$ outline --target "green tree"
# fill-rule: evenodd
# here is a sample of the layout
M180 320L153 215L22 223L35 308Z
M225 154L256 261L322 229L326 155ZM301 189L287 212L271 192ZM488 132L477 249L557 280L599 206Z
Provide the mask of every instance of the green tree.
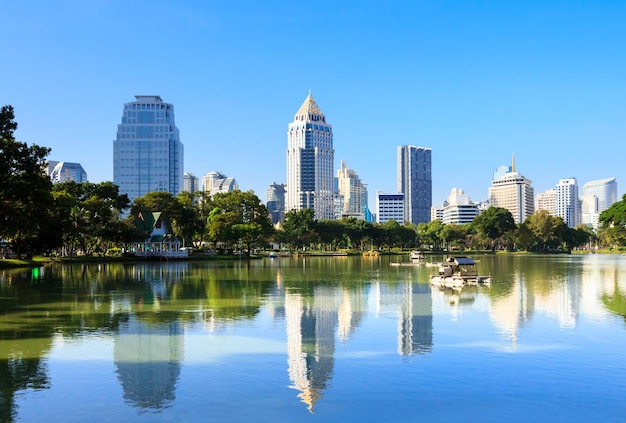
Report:
M490 246L492 251L495 251L498 242L501 242L505 234L516 229L516 225L512 215L507 209L492 206L475 218L472 224L478 232L490 241Z
M611 244L617 246L622 246L626 245L626 194L624 194L621 200L613 204L606 210L601 213L599 217L599 221L604 235Z
M14 111L12 106L3 106L0 113L0 239L5 238L11 240L18 254L30 248L35 240L46 230L46 224L49 220L49 211L52 204L52 185L50 179L44 171L50 149L36 145L29 146L25 143L17 141L14 137L14 132L17 128L17 124L14 120Z
M314 211L311 209L303 209L298 211L292 210L287 212L284 217L283 222L283 241L292 249L298 250L311 244L317 236L315 229Z
M216 241L222 241L229 245L235 245L241 242L245 247L246 253L250 254L253 248L265 245L272 234L273 228L267 209L252 191L243 192L236 190L228 193L218 193L213 196L214 207L209 216L209 232Z

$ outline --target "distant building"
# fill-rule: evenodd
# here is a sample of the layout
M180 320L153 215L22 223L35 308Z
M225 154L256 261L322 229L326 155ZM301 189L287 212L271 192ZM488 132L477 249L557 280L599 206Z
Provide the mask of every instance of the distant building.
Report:
M341 213L341 217L348 216L352 216L364 219L365 215L365 210L368 204L368 194L366 186L361 180L354 169L348 169L346 162L341 160L341 168L337 171L338 191L342 201Z
M266 195L266 206L271 219L274 225L282 221L284 216L285 210L285 196L286 188L285 184L280 184L275 182L269 185Z
M573 228L579 224L580 220L580 202L578 192L578 186L576 178L560 179L556 187L556 216L561 217L568 227Z
M438 207L434 206L431 207L431 221L438 220L443 221L443 209L446 205L447 207L447 201L444 201L442 207Z
M599 226L599 215L617 201L617 182L615 177L604 179L587 182L583 185L581 198L582 204L581 223L591 226L597 230Z
M512 214L513 218L516 223L523 223L525 219L534 213L534 191L531 181L515 171L515 163L513 159L512 170L499 179L492 181L492 185L489 189L489 206L505 208Z
M194 174L190 173L184 173L183 178L183 191L189 192L189 193L193 194L199 190L199 180Z
M334 198L333 181L334 158L332 126L326 122L325 116L309 92L309 94L295 115L293 122L289 123L288 130L288 144L286 152L287 164L287 185L285 203L285 211L308 209L314 209L316 220L336 218Z
M469 197L464 192L462 189L453 188L443 208L442 219L442 223L447 224L462 224L471 223L479 214L479 208L478 204L472 203Z
M400 224L404 224L405 209L404 211L405 203L404 194L400 193L392 194L386 194L380 191L376 195L377 203L377 223L384 223L390 220L394 220Z
M404 220L413 224L426 223L430 222L430 214L432 203L431 149L429 148L405 145L397 147L397 191L403 193L405 197L405 216Z
M202 179L202 190L210 195L214 195L215 193L222 192L224 193L239 190L239 187L236 181L233 177L228 177L221 173L216 171L212 171L207 173Z
M541 193L536 194L535 207L535 211L546 210L551 216L556 216L556 212L557 198L556 190L553 188Z
M124 104L122 120L117 129L117 136L113 143L113 182L118 185L120 194L127 194L131 202L149 192L168 192L176 196L183 188L183 145L180 140L179 131L175 124L173 104L165 103L159 96L137 95L135 101Z
M48 161L47 168L47 173L53 184L70 181L73 181L79 183L87 182L87 174L83 168L79 163L62 162L54 161Z

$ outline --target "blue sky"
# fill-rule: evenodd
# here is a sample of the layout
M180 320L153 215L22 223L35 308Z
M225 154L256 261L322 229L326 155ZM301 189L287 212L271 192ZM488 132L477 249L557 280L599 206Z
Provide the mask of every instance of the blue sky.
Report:
M49 159L82 163L92 182L112 180L112 144L125 102L133 101L136 94L158 95L173 105L185 152L185 170L200 177L213 169L236 178L242 190L252 189L264 201L268 184L286 180L287 126L310 90L334 131L335 169L343 159L368 185L372 210L375 191L396 192L396 146L415 145L432 148L433 205L440 205L453 187L463 188L473 201L486 200L494 169L509 163L514 152L517 170L532 181L536 192L546 191L563 178L576 177L581 187L587 181L616 176L620 198L626 187L626 1L475 0L353 1L249 1L227 0L187 1L60 0L55 2L24 0L3 3L0 33L5 41L3 65L0 69L0 104L13 104L18 124L17 139L53 148Z

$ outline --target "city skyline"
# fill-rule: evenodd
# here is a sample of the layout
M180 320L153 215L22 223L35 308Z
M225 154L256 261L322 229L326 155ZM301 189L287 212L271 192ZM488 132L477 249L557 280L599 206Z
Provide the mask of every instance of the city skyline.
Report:
M11 42L7 45L11 64L2 70L4 84L0 103L15 106L16 139L53 148L48 159L82 164L92 182L113 181L111 141L115 138L121 105L135 94L155 94L176 106L176 121L185 150L185 171L199 176L214 168L236 178L242 190L252 189L260 199L271 182L284 182L285 125L293 116L293 110L310 88L334 126L335 172L345 159L368 187L371 205L376 191L395 192L395 150L398 145L418 145L432 148L433 205L441 205L453 187L462 189L475 201L486 201L493 171L515 153L520 171L532 181L536 192L544 192L565 178L576 177L580 183L616 176L621 199L626 172L620 162L626 151L625 87L623 80L626 4L609 1L570 4L564 1L531 2L401 2L384 4L357 2L298 4L298 14L287 1L210 3L87 2L63 1L53 4L35 0L5 4L2 32ZM325 18L306 28L308 42L303 42L302 16L315 16L322 7ZM139 51L132 38L135 33L152 34ZM312 53L305 67L297 56L303 52ZM154 23L167 26L169 31L155 31Z

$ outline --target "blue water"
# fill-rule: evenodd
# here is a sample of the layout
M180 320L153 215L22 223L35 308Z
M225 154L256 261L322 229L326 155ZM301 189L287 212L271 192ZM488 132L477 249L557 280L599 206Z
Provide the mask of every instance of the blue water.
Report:
M480 257L480 270L493 275L492 287L469 287L461 292L441 291L428 285L429 267L389 267L389 259L322 258L261 260L246 264L191 263L47 268L39 279L28 273L0 278L0 356L3 376L3 421L124 422L270 421L459 422L626 422L626 326L619 300L626 292L626 258L620 256ZM36 363L25 370L26 359Z

